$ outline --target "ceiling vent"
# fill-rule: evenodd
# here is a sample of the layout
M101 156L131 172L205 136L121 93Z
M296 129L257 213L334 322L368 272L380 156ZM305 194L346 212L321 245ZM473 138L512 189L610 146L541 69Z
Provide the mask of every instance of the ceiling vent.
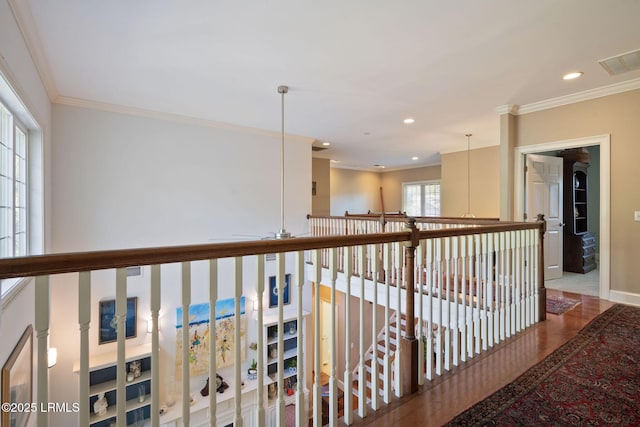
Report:
M640 50L637 50L598 61L599 64L611 75L616 75L631 71L640 69Z

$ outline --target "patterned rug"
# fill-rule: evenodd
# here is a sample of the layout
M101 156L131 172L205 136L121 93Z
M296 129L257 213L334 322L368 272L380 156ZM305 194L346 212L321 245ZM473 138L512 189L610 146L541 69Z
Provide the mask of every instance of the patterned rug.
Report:
M561 297L562 296L547 295L546 304L546 312L553 314L562 314L568 311L581 303L579 300L577 300Z
M640 426L640 308L621 305L615 305L588 324L579 334L510 384L464 412L449 422L448 426Z

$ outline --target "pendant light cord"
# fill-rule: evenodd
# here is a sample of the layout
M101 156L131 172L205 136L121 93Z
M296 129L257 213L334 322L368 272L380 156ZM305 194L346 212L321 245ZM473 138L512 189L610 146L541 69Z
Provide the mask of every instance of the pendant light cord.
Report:
M467 214L468 216L471 212L470 207L470 138L473 134L466 134L467 140L467 194Z
M281 227L280 232L282 233L286 232L284 227L285 209L285 179L284 175L285 171L285 129L284 127L285 123L284 114L284 96L288 91L288 86L278 86L278 91L281 95Z

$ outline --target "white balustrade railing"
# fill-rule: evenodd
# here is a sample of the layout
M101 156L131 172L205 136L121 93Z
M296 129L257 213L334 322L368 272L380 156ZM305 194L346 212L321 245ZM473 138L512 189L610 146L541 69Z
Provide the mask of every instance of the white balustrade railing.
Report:
M540 318L539 269L539 224L485 224L448 227L440 222L421 231L391 219L382 235L382 222L368 219L310 218L313 237L284 240L46 256L0 261L0 278L34 275L36 300L37 402L45 404L56 397L55 384L48 384L47 361L50 310L77 311L81 345L74 359L78 361L79 425L86 426L97 420L89 397L95 393L91 380L94 357L103 352L89 339L101 320L92 318L91 308L97 301L91 292L95 271L113 267L115 275L116 340L112 363L116 371L111 416L118 427L130 424L132 407L121 403L132 399L127 376L131 347L126 335L127 299L130 294L126 266L141 265L148 269L148 307L138 307L138 312L150 312L148 414L151 426L212 425L283 426L292 404L297 426L308 426L310 415L315 426L336 424L340 415L347 425L403 395L409 384L403 384L401 372L417 367L416 383L429 381L535 323ZM209 324L206 358L210 392L206 399L197 396L205 378L192 374L188 361L193 357L190 307L203 300L209 303ZM165 384L172 374L161 368L161 358L170 356L165 347L176 329L182 363L179 369L182 396L175 408L165 408L168 391ZM50 306L49 283L58 273L78 272L75 283L64 282L78 289L78 308ZM215 318L231 314L236 321L233 334L226 337L234 343L231 368L219 367L216 346L230 344L212 341L220 331ZM254 339L258 378L250 380L246 374L250 361L242 357L241 344ZM405 351L405 326L414 324L418 359L412 360L410 351ZM161 313L177 309L181 308L180 328L160 324ZM216 393L216 374L224 371L231 390L223 394ZM320 323L321 302L327 293L331 316L325 327ZM295 351L290 347L284 325L296 321ZM217 313L216 303L229 296L233 303L233 312ZM247 331L239 328L243 300L249 300ZM179 300L163 295L162 290L179 286ZM49 426L49 413L36 413L38 426ZM268 350L269 341L278 348L274 365ZM406 318L408 300L412 303L416 319ZM167 273L179 266L179 284ZM277 329L277 338L266 336L270 324ZM265 254L275 253L275 265L268 264ZM415 265L406 254L415 249ZM359 398L356 412L353 407L353 395ZM298 386L285 389L295 377ZM293 372L290 366L294 356L297 363ZM409 276L415 276L415 283L406 283ZM274 291L278 303L270 304ZM275 290L268 275L275 276ZM318 237L322 233L343 236ZM327 351L328 367L323 352Z

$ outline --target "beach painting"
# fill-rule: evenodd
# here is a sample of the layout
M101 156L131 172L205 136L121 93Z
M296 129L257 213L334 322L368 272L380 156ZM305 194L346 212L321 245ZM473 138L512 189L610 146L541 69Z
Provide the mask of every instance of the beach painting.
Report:
M240 351L241 360L246 360L246 321L245 296L240 297L240 320L236 323L235 312L235 298L216 301L215 340L214 350L216 354L216 368L221 368L233 365L236 351ZM189 306L189 355L190 376L208 375L210 351L209 338L211 332L209 310L209 303L202 303ZM182 319L183 309L179 306L176 310L176 379L182 379L182 330L183 324ZM235 327L240 327L241 343L235 343Z

